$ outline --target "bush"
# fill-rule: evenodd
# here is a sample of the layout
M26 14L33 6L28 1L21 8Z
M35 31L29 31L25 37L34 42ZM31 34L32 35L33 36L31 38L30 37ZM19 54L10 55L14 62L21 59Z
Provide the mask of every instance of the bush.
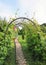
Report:
M4 35L5 29L8 24L5 20L3 21L4 20L0 21L0 30L1 28L0 33L0 65L3 65L4 64L7 57L8 56L9 56L11 49L11 35L12 37L11 33L11 28L9 27L10 30L9 30L6 32L7 34L4 40ZM14 35L13 31L12 32ZM3 26L2 24L3 22Z
M4 40L1 36L0 47L0 65L3 65L5 61L6 57L9 55L8 51L9 53L11 46L10 48L11 41L10 43L10 39L8 39L8 38ZM3 39L3 40L2 41L2 39Z
M44 61L42 60L46 61L46 50L44 49L45 47L44 43L46 42L44 40L42 43L42 37L41 32L37 31L35 27L33 26L29 27L30 29L30 31L27 30L26 39L29 51L31 52L32 58L35 62L35 60ZM39 32L39 33L38 34L38 32ZM44 46L43 47L43 45L44 45Z

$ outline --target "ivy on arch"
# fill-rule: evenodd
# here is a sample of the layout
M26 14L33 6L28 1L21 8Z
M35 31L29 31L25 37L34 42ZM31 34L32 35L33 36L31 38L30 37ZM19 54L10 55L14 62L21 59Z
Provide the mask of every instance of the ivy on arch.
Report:
M12 20L8 25L4 34L4 40L6 36L6 32L11 24L15 21L15 24L16 22L16 21L20 19L21 21L21 19L30 21L34 26L35 24L35 28L36 27L35 23L30 19L26 17L19 17L17 18ZM17 25L21 24L22 26L22 22L16 24ZM24 25L25 25L25 24L24 23ZM26 25L26 27L27 27L27 26Z

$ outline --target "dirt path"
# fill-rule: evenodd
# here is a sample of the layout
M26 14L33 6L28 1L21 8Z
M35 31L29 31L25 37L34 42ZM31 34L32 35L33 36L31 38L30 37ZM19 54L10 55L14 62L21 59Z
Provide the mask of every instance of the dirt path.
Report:
M18 65L26 65L26 60L24 58L21 46L17 39L15 39L16 47L16 59L18 63Z

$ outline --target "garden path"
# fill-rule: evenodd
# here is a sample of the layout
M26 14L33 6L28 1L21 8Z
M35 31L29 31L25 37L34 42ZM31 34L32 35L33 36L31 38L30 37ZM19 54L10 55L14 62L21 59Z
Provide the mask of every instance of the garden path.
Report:
M27 65L26 61L23 54L21 46L19 42L18 43L18 39L15 39L16 49L16 60L18 65Z

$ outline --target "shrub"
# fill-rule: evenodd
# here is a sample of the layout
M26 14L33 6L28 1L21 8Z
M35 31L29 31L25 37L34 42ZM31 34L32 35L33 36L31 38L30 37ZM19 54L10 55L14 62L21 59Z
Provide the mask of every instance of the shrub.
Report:
M28 31L27 29L26 38L26 39L29 51L31 52L32 59L35 61L35 60L44 61L42 60L46 61L46 51L45 47L46 49L44 42L45 44L45 42L42 37L44 36L40 33L42 32L37 31L35 27L34 26L30 26L29 29L31 30ZM43 39L43 43L42 41ZM39 32L39 33L38 34L38 32Z

